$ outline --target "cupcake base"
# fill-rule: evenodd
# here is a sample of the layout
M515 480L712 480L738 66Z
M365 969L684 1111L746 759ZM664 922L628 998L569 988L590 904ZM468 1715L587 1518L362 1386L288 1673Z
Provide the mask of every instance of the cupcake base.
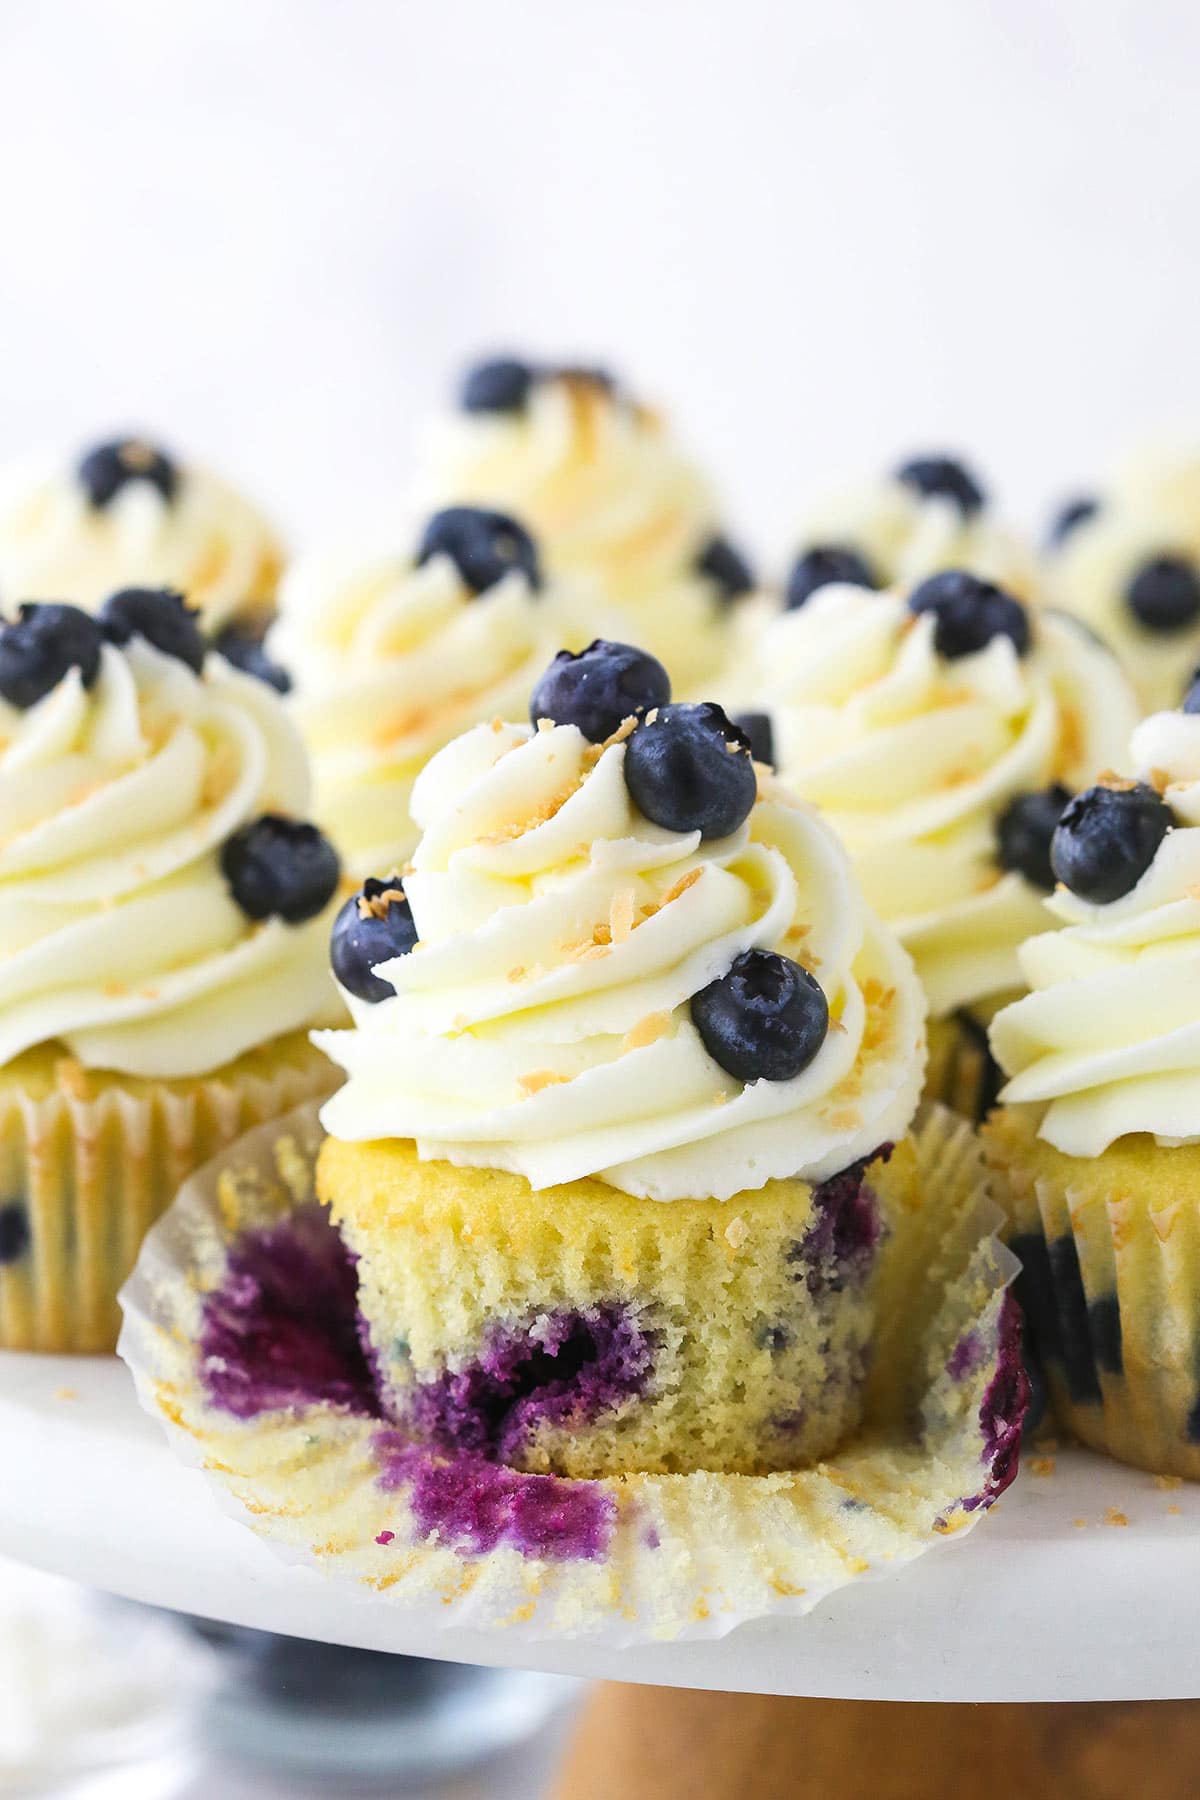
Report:
M990 1051L986 1024L970 1010L964 1008L952 1014L928 1020L928 1057L923 1099L944 1105L971 1123L980 1123L994 1106L1003 1077ZM998 1008L990 1006L987 1010L989 1016Z

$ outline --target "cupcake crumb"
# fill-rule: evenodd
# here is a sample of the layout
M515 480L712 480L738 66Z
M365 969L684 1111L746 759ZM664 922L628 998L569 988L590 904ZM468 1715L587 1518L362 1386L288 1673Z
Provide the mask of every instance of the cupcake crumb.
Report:
M530 1097L551 1086L567 1084L569 1078L549 1069L544 1069L530 1072L519 1077L519 1084Z
M739 1215L732 1220L726 1228L724 1234L726 1240L735 1252L739 1251L747 1241L750 1235L750 1229L745 1220Z
M1154 1485L1162 1491L1171 1491L1178 1490L1182 1485L1182 1477L1177 1475L1159 1474L1154 1476Z
M64 1386L55 1390L54 1397L57 1401L68 1402L73 1401L79 1398L78 1390L69 1386Z
M666 1034L670 1027L671 1014L661 1010L647 1015L631 1028L623 1040L622 1050L635 1050L650 1045Z
M1181 1514L1182 1510L1178 1504L1173 1504L1166 1507L1167 1514L1177 1516Z
M1040 1456L1031 1460L1029 1467L1032 1475L1041 1478L1052 1476L1056 1467L1055 1459L1051 1456Z
M1118 1527L1128 1527L1129 1519L1125 1513L1116 1507L1111 1506L1106 1509L1104 1522L1109 1526Z

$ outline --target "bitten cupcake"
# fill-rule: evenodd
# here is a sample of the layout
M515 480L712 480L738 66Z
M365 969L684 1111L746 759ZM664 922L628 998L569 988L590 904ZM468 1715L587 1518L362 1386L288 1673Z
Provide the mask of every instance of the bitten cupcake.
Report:
M952 571L928 578L905 596L843 585L824 587L765 630L745 685L761 709L759 753L774 759L784 782L823 810L851 853L868 901L892 926L914 958L931 1003L929 1091L970 1115L986 1105L990 1072L983 1029L996 1006L1022 989L1017 949L1025 937L1045 928L1042 896L1054 885L1048 857L1051 835L1070 794L1123 757L1137 715L1132 693L1113 655L1070 619L1027 609L1008 593L971 575Z
M1110 642L1126 666L1145 710L1178 705L1200 660L1200 454L1191 456L1143 456L1118 472L1102 497L1077 497L1061 507L1053 523L1047 558L1048 579L1054 599Z
M580 648L588 637L570 593L543 578L538 549L522 523L494 511L456 505L433 515L410 552L372 558L310 560L289 571L281 591L281 614L269 640L271 654L288 668L294 682L294 714L312 754L316 785L315 815L335 839L349 869L361 877L401 869L418 837L408 811L414 778L431 755L473 723L526 713L533 685L551 654L564 642Z
M231 661L256 665L256 651L270 616L284 555L275 531L252 502L211 471L184 463L146 439L130 436L96 445L72 463L42 462L12 466L0 475L0 600L10 608L21 600L70 598L91 612L111 593L125 586L178 588L199 611L201 628Z
M805 1465L834 1448L858 1423L875 1318L873 1272L885 1228L871 1167L892 1148L902 1169L924 1066L924 1002L907 954L864 904L845 854L826 825L754 766L745 740L715 704L672 704L662 665L632 647L608 643L556 659L534 691L530 725L481 725L443 749L418 778L412 804L422 835L403 885L369 882L338 918L332 955L356 1028L317 1037L350 1078L328 1107L317 1185L358 1264L359 1299L390 1413L430 1446L482 1454L520 1469L583 1476L635 1471L760 1471Z
M1030 994L998 1014L991 1029L994 1054L1010 1078L986 1131L988 1154L1002 1178L1017 1253L1024 1264L1023 1298L1059 1421L1086 1443L1151 1471L1200 1478L1200 970L1200 715L1178 712L1155 715L1139 725L1131 745L1138 781L1109 776L1072 802L1056 831L1050 854L1060 885L1048 905L1063 929L1030 939L1020 955Z
M733 650L741 605L755 588L755 577L745 558L721 532L716 499L705 476L673 440L663 419L602 370L539 366L506 357L477 364L465 376L455 416L444 422L432 441L423 494L434 503L465 501L512 511L539 537L548 570L592 585L599 601L622 609L622 625L669 668L679 691L692 693L725 665Z
M132 1267L141 1238L190 1172L248 1127L330 1090L334 1072L307 1040L306 1028L331 1016L325 946L339 869L332 847L303 817L309 798L304 749L275 694L206 651L196 621L175 593L120 592L93 615L63 604L26 605L0 628L0 1347L102 1352L116 1341L118 1288Z
M817 505L804 523L786 586L786 605L798 608L819 588L834 583L850 583L877 589L910 585L941 570L963 568L1004 586L1025 601L1038 598L1037 560L1019 535L997 520L978 475L960 459L940 453L911 457L888 474L843 490Z

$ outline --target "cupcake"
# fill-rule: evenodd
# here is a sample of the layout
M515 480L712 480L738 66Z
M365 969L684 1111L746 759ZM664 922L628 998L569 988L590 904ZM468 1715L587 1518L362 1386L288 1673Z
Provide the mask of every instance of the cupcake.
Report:
M878 589L910 585L942 569L963 568L1002 585L1024 600L1038 598L1037 560L1018 535L996 520L979 477L959 459L942 454L912 457L892 473L835 494L816 507L805 522L786 587L787 606L801 606L814 591L832 583L850 583Z
M780 616L764 633L745 685L758 708L759 754L773 758L785 783L821 808L850 851L868 902L891 924L913 957L931 1003L929 1091L971 1116L990 1098L985 1028L994 1008L1023 987L1017 953L1023 938L1044 929L1043 895L1054 885L1048 861L1050 837L1070 794L1123 757L1136 716L1134 699L1113 655L1070 619L1027 609L1002 589L953 570L927 579L908 594L833 584Z
M275 695L206 650L194 618L175 594L141 592L136 606L124 592L94 615L63 604L26 605L0 628L0 1347L102 1352L116 1341L116 1291L132 1266L141 1238L188 1174L247 1127L330 1090L334 1072L305 1035L337 1002L323 965L339 864L329 844L307 823L308 782L303 748Z
M422 834L404 883L369 882L344 908L333 936L333 964L354 1016L354 1030L317 1035L350 1079L327 1106L317 1186L358 1265L359 1299L389 1415L434 1449L472 1452L526 1471L592 1476L632 1471L764 1471L802 1466L833 1450L858 1423L875 1318L875 1259L886 1230L872 1170L890 1150L903 1171L924 1065L924 1001L907 955L864 904L846 856L826 825L753 764L746 741L715 704L672 704L661 664L629 646L608 644L556 659L534 691L530 725L478 725L437 754L416 781L412 809Z
M1047 559L1048 581L1054 600L1105 638L1125 663L1145 711L1178 705L1200 660L1200 454L1189 457L1143 457L1120 471L1102 497L1078 497L1062 506L1052 525Z
M1060 885L1047 905L1062 929L1030 938L1020 955L1029 994L996 1015L991 1034L994 1053L1009 1079L986 1131L988 1154L1001 1179L1015 1248L1024 1265L1023 1300L1059 1422L1085 1443L1157 1473L1200 1478L1200 1075L1199 999L1189 985L1200 965L1200 715L1173 712L1154 715L1137 727L1130 750L1138 781L1109 776L1072 802L1055 833L1051 855Z
M525 713L535 681L558 644L581 646L587 637L569 593L543 579L537 547L522 525L503 513L455 506L433 515L411 551L376 558L315 558L290 570L281 588L281 612L268 644L293 679L295 716L313 757L316 817L335 839L349 869L359 877L401 869L418 837L408 811L415 776L431 755L475 722Z
M704 475L676 444L662 419L601 370L541 366L506 358L479 363L466 374L455 413L433 437L423 489L431 503L470 502L513 512L539 537L548 571L590 584L598 601L621 609L621 626L668 666L679 689L690 694L723 668L733 652L744 602L756 586L748 562L720 531L716 499Z
M11 467L0 476L0 600L10 608L21 600L71 598L91 612L112 592L128 585L180 589L199 611L202 630L232 660L255 665L257 648L272 610L284 553L273 529L249 500L209 470L183 464L144 438L126 437L96 446L70 465L52 461Z

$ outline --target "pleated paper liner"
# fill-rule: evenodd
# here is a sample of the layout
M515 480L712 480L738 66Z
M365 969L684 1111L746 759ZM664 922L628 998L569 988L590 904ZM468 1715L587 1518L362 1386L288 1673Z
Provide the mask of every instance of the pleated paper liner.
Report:
M1018 1311L1007 1289L1017 1265L993 1234L998 1219L973 1133L940 1107L925 1115L914 1140L916 1154L872 1175L891 1230L880 1268L881 1325L868 1388L867 1422L836 1456L808 1470L757 1477L705 1473L580 1481L517 1473L474 1457L439 1455L413 1444L380 1414L358 1332L353 1265L313 1198L312 1169L321 1134L311 1107L257 1130L190 1182L149 1238L122 1299L126 1317L120 1345L145 1407L164 1422L176 1451L208 1472L218 1497L284 1554L441 1625L505 1628L532 1639L562 1632L615 1644L721 1634L754 1615L806 1612L839 1586L888 1573L973 1525L1014 1476L1027 1388L1018 1355ZM219 1321L231 1306L263 1320L263 1331L240 1336L237 1364L224 1355Z
M1157 1146L1147 1137L1120 1141L1095 1160L1067 1157L1036 1137L1042 1109L1007 1105L993 1114L985 1134L985 1151L997 1174L997 1195L1010 1215L1011 1240L1023 1264L1019 1287L1034 1344L1043 1363L1056 1422L1086 1445L1151 1472L1200 1480L1200 1145Z
M132 1270L145 1233L169 1206L186 1178L251 1128L332 1091L339 1074L300 1031L253 1050L208 1076L169 1080L129 1078L84 1069L59 1047L47 1046L27 1053L0 1073L0 1348L66 1353L112 1352L120 1327L117 1292Z

